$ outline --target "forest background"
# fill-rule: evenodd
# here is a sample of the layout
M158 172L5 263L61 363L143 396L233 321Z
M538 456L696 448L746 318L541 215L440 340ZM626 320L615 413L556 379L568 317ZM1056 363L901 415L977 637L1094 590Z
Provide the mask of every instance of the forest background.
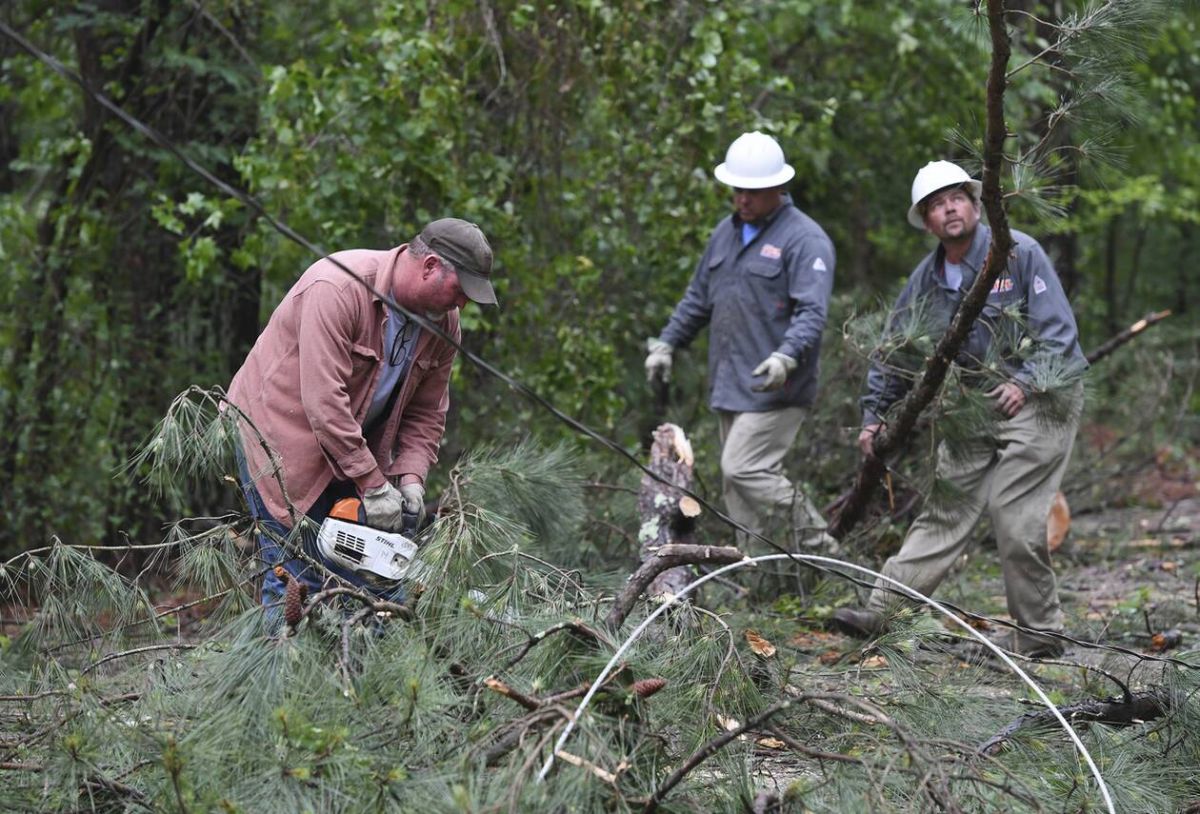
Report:
M864 364L839 341L843 325L888 303L930 241L904 222L911 176L929 159L950 158L978 170L988 49L986 28L970 3L935 0L901 4L855 0L724 4L710 2L410 3L103 0L86 4L15 1L0 10L0 19L229 184L255 196L264 210L327 250L393 247L436 216L455 215L478 222L493 241L501 308L464 312L465 346L627 450L636 451L654 409L641 366L644 339L662 329L715 222L729 209L728 192L710 177L731 139L757 128L778 137L798 175L789 187L798 205L825 226L839 254L818 411L795 451L819 504L845 490L855 464L854 436ZM174 517L218 514L238 502L230 483L192 482L164 499L126 467L175 396L190 385L226 385L278 300L315 256L277 232L268 220L209 184L7 37L0 37L0 309L0 493L6 500L0 555L44 544L54 535L75 543L154 540ZM1200 154L1197 143L1197 5L1167 4L1152 32L1129 30L1135 57L1103 116L1061 127L1038 175L1023 168L1003 179L1013 225L1042 239L1065 280L1089 350L1148 310L1174 309L1172 321L1097 372L1089 421L1143 431L1124 451L1132 459L1149 450L1180 456L1198 440L1198 395L1172 378L1176 358L1195 363ZM621 480L638 474L478 367L459 362L452 385L452 412L432 491L460 454L482 443L573 439L596 479ZM1056 24L1087 8L1072 2L1016 2L1013 68L1037 55L1041 63L1015 77L1005 99L1014 152L1043 138L1074 78L1053 68ZM716 484L715 423L705 407L703 340L679 358L670 416L696 438L702 490ZM1166 377L1170 395L1151 416L1139 395Z
M1195 2L806 2L246 2L242 0L113 0L51 3L12 0L0 9L0 493L0 810L302 811L1200 811L1200 709L1193 653L1200 626L1200 425L1197 245L1197 16ZM1061 659L1000 668L969 655L951 617L898 614L889 633L861 643L822 630L831 606L853 600L852 575L894 549L922 496L939 497L928 468L936 441L995 413L951 374L860 524L842 542L848 561L825 575L744 557L709 506L696 524L644 522L665 495L638 467L648 430L667 417L686 429L696 447L695 494L719 504L715 422L705 406L704 341L678 354L668 405L654 398L643 374L644 339L660 331L730 194L710 177L732 138L754 128L776 135L797 171L792 196L831 233L839 259L823 357L822 394L787 467L822 506L845 494L857 464L857 398L887 304L931 241L903 220L913 173L932 158L997 166L1010 222L1045 244L1070 294L1089 352L1148 312L1172 315L1094 364L1079 442L1064 488L1076 518L1068 544L1054 553L1072 649ZM408 606L290 590L281 629L255 605L247 523L232 473L227 422L211 409L281 296L317 255L284 234L283 223L324 250L393 246L444 214L478 221L495 246L500 309L467 308L446 439L429 490L447 497L420 548ZM638 542L665 528L701 543L689 556L722 568L690 605L637 601L665 547L638 569ZM1001 574L987 545L939 591L939 600L993 615L974 624L1003 625ZM935 340L914 329L901 344L920 364ZM651 465L691 478L661 443ZM1029 713L1028 687L1049 710Z

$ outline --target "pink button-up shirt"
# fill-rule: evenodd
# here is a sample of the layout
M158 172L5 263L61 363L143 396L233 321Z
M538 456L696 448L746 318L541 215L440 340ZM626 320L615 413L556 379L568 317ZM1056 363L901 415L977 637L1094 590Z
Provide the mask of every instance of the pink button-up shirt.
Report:
M420 332L413 362L389 413L366 438L361 427L381 372L386 315L385 303L326 258L308 268L280 303L229 387L228 399L246 415L253 427L241 422L242 443L249 470L271 515L289 527L296 513L304 514L332 480L356 480L378 468L388 478L411 474L423 482L437 455L449 403L448 384L456 347L427 331ZM387 251L351 250L332 255L377 291L391 293L398 258L408 244ZM457 341L461 336L457 308L444 317L439 326ZM281 466L278 477L272 459Z

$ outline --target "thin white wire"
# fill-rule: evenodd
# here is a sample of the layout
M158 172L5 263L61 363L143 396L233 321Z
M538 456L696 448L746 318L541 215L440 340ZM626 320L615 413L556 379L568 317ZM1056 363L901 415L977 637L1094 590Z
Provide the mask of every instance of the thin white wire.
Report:
M1092 757L1074 729L1036 682L1001 649L964 621L937 602L906 585L883 574L853 563L815 555L793 554L770 554L741 560L707 573L689 584L676 594L667 596L661 605L633 630L589 688L540 770L537 778L539 782L544 780L554 762L555 757L565 743L593 697L623 655L650 625L659 616L679 599L709 580L728 571L770 560L791 559L845 567L887 582L909 596L931 607L948 618L990 649L1027 684L1060 723L1085 761L1100 790L1109 814L1115 814L1115 808L1108 789Z

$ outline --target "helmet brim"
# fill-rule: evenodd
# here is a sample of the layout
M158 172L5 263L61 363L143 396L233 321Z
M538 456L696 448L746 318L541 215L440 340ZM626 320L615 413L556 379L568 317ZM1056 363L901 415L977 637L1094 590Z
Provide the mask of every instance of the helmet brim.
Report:
M729 171L725 162L714 168L714 177L720 182L731 187L741 189L768 189L781 186L791 180L795 175L795 169L786 163L778 172L766 177L752 177L738 175Z

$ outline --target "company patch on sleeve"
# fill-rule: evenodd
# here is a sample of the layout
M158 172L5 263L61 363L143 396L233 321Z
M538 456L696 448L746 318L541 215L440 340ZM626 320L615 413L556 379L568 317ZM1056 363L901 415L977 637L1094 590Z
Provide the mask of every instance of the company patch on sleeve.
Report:
M1033 286L1035 295L1039 295L1043 293L1047 290L1047 283L1038 275L1034 275Z
M821 257L817 257L814 261L812 268L816 271L822 272L826 271L826 265Z
M769 259L780 259L782 253L781 248L769 243L765 243L760 250L760 255Z
M992 295L1009 292L1013 289L1014 284L1011 277L1004 277L996 280L990 292Z

